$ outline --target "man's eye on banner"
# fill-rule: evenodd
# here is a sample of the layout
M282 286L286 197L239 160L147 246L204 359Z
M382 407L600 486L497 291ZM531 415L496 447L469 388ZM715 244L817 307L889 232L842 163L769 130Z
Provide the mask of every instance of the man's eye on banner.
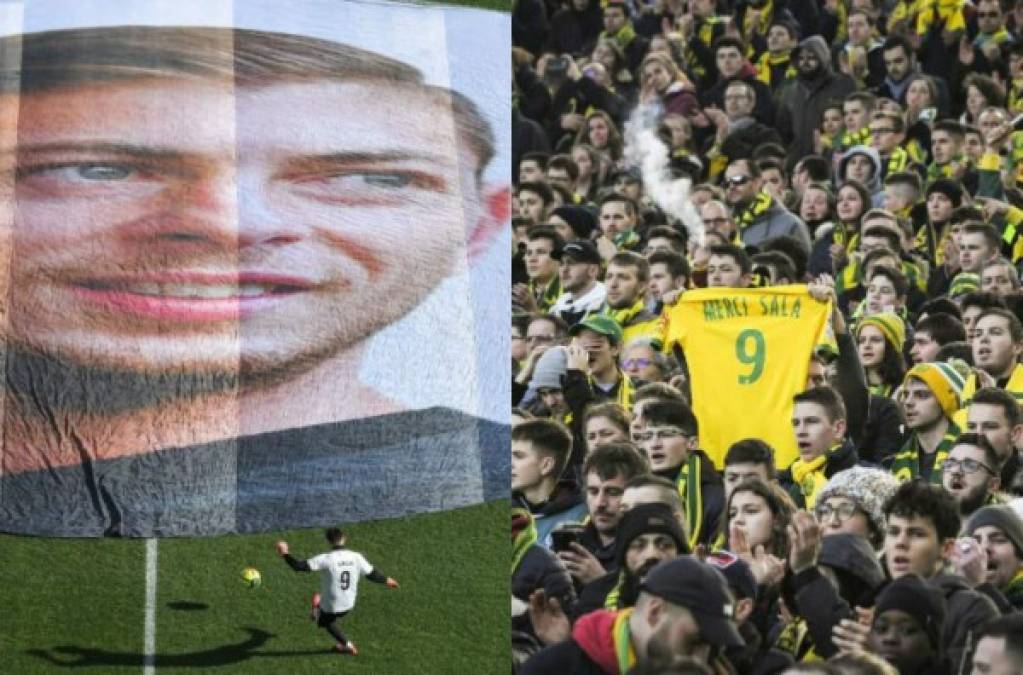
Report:
M0 531L53 536L170 536L262 531L404 515L478 503L507 495L507 424L486 400L492 382L509 381L476 350L507 331L480 321L479 303L493 300L507 274L481 272L506 232L507 171L492 168L507 153L507 123L447 79L458 48L445 38L441 9L401 8L433 17L440 29L432 64L408 62L388 50L394 7L345 4L336 11L360 13L358 45L336 37L263 30L252 17L225 27L131 25L34 27L28 13L19 33L0 38L0 151L5 172L3 253L5 384L0 472ZM508 39L506 21L492 21L494 45ZM383 40L376 50L364 29L375 20Z

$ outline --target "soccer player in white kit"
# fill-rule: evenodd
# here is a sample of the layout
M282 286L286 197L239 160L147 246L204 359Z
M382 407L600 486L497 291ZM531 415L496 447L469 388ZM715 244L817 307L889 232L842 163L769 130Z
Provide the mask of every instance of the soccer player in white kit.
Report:
M314 597L313 617L319 626L328 631L337 641L334 650L342 654L356 655L358 651L335 624L336 620L346 615L355 605L358 583L361 576L365 576L371 581L385 584L390 588L398 588L398 582L374 569L362 554L345 548L346 535L338 528L328 528L325 535L332 548L330 552L321 554L306 560L300 560L290 555L288 543L284 541L277 542L277 551L292 569L304 572L319 571L321 575L321 592Z

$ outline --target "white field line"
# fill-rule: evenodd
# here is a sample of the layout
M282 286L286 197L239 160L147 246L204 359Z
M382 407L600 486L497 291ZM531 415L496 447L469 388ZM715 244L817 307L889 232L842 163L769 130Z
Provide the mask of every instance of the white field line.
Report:
M143 675L151 675L155 672L156 604L157 574L157 538L146 539L146 561L144 635Z

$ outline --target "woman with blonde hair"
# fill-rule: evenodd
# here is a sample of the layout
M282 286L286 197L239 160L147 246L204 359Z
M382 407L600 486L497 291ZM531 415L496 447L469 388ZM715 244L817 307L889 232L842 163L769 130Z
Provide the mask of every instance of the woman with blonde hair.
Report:
M664 115L673 114L681 115L698 126L705 126L710 123L702 112L698 100L695 86L671 58L668 54L662 52L650 53L643 59L639 70L641 85L640 102L648 104L656 102L662 105ZM704 123L701 125L696 117L702 117Z

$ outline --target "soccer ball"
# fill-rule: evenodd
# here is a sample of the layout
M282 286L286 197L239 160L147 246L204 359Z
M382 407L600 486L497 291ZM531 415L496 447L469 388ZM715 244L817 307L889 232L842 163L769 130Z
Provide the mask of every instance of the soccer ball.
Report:
M257 588L261 586L261 576L259 571L254 568L250 567L244 569L241 576L244 584L250 588Z

